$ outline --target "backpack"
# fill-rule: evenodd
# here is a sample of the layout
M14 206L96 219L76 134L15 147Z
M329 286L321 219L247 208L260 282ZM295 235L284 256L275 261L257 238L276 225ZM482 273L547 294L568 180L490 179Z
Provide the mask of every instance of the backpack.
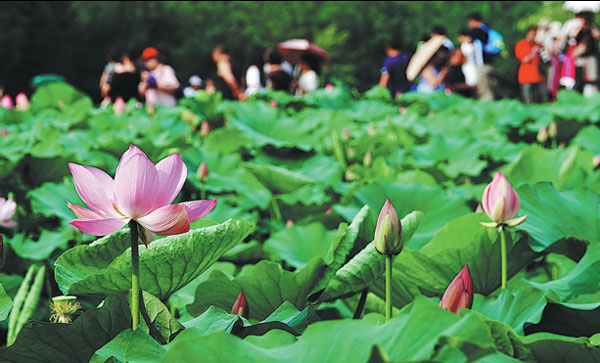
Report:
M492 55L498 55L506 49L502 35L493 29L492 29L484 25L485 29L482 29L487 32L488 38L487 42L484 46L483 50L485 54Z

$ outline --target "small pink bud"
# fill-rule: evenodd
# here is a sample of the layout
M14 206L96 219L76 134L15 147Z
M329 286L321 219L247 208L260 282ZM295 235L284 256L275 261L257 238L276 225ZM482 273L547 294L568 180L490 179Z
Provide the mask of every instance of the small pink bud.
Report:
M512 187L508 180L500 170L495 175L491 183L485 188L482 199L482 206L484 211L492 221L499 225L506 224L513 226L522 223L527 217L515 219L520 209L520 199L516 192Z
M471 183L471 179L470 178L466 178L464 182L464 184L470 184Z
M595 156L593 159L593 161L595 168L600 168L600 154L599 156Z
M342 138L345 142L346 141L350 140L350 134L348 130L349 129L344 129L342 132Z
M557 127L557 125L555 121L552 121L549 126L548 129L548 136L553 139L556 138L558 132Z
M243 293L241 291L234 303L232 309L231 314L238 315L238 316L247 317L248 313L248 309L247 302Z
M200 134L203 138L204 137L208 136L211 130L209 123L206 120L202 122L200 130Z
M14 106L12 99L9 95L4 95L1 100L1 102L0 104L3 108L8 109L12 109Z
M389 198L387 198L379 214L375 231L374 240L376 249L380 254L389 255L395 255L400 253L403 247L402 242L402 227L400 219L397 212L389 200Z
M399 113L402 114L404 114L406 111L407 110L405 106L401 106L399 109Z
M294 222L290 219L288 221L287 219L285 226L286 228L290 228L290 227L294 226Z
M199 167L197 171L197 175L202 182L206 182L208 179L208 177L209 173L207 164L204 162L202 162Z
M369 166L372 164L372 154L370 150L368 150L365 154L363 161L364 166L368 167Z
M19 110L24 111L28 109L30 105L27 97L25 93L21 92L15 97L16 104L16 108Z
M325 87L325 89L327 92L331 92L333 90L334 86L332 83L328 83Z
M126 105L123 98L121 97L117 97L115 100L113 108L114 114L120 114L126 111Z
M4 127L1 131L1 136L3 137L7 137L8 135L9 134L7 129L5 128Z
M538 143L542 144L546 142L548 138L548 128L545 126L543 126L539 131L536 138L538 142Z
M453 280L447 288L442 297L439 306L447 310L457 313L460 308L465 308L470 309L473 303L472 280L467 264L464 267Z
M325 215L330 215L332 213L333 209L331 206L330 208L329 208L325 211Z
M270 106L273 108L277 108L278 104L277 100L275 99L271 99L270 102Z

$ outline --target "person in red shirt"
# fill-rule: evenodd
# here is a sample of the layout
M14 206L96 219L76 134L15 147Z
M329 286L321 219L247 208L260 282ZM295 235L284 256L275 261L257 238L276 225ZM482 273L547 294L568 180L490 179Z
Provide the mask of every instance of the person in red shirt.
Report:
M518 80L521 87L523 100L526 104L530 104L536 101L547 102L548 98L547 92L545 88L545 78L540 72L539 68L540 62L540 53L541 45L535 43L535 39L537 31L537 27L532 27L527 30L525 38L519 41L515 46L515 56L520 62L518 73Z

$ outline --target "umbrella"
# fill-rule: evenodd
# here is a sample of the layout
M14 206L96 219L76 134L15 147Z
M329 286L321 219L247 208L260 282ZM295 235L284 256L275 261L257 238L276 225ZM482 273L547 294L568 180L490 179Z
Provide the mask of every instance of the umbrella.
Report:
M566 10L573 11L574 13L589 12L596 12L600 11L600 1L566 1L563 6L563 9Z
M442 35L437 35L432 37L422 45L416 51L411 58L407 67L406 74L408 80L412 82L419 74L424 67L438 50L439 50L445 41L446 37Z
M307 51L317 56L323 60L326 65L328 65L330 61L330 57L328 53L323 49L313 44L305 39L290 39L279 44L278 49L282 55L286 60L292 64L296 64L300 57L303 52Z

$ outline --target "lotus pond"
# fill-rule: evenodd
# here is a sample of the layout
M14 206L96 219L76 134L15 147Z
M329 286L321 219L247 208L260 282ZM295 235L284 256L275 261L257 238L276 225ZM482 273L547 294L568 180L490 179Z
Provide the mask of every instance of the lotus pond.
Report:
M222 101L219 95L201 92L171 108L158 108L153 115L129 101L123 113L95 107L90 99L66 83L50 83L37 89L27 109L0 109L0 232L3 242L0 300L1 362L379 362L600 362L600 161L600 96L585 98L578 93L562 92L554 104L526 106L516 100L476 101L452 95L409 95L394 101L379 87L360 95L340 85L297 98L281 93L266 93L244 102Z

